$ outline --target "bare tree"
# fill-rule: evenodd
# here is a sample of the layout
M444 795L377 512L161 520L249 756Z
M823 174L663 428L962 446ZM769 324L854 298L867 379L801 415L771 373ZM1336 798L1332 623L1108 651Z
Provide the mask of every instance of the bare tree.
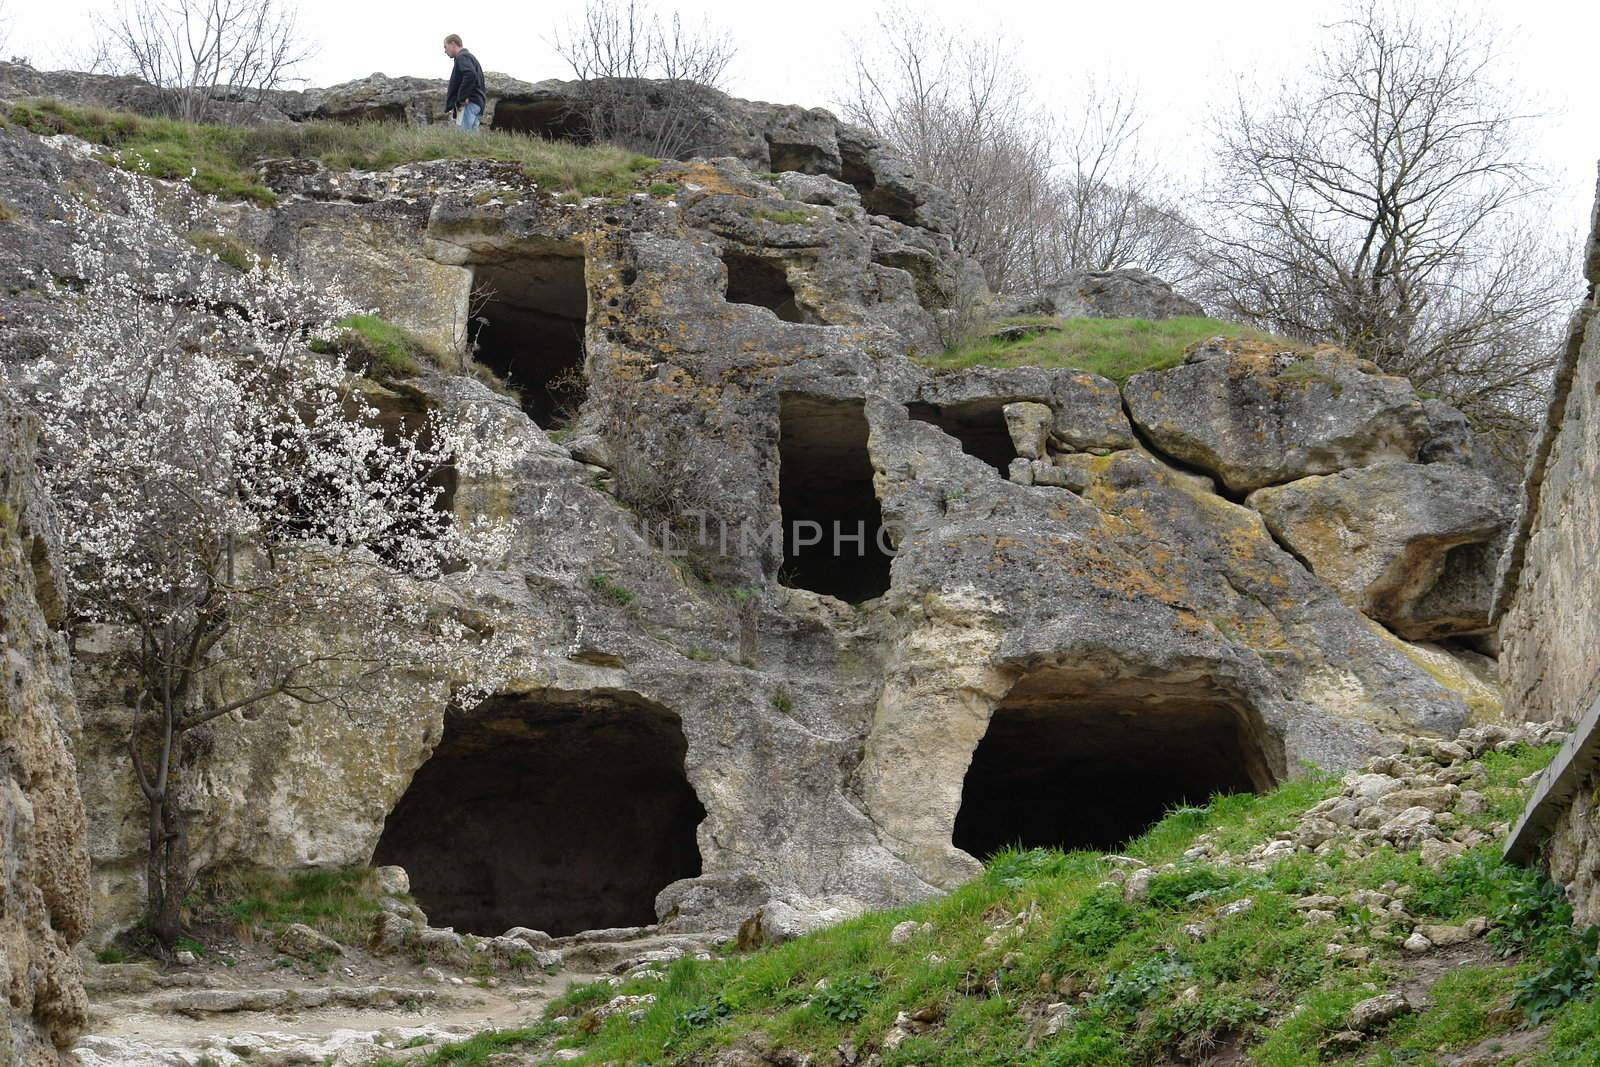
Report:
M956 202L956 246L977 260L992 291L1006 290L1021 249L1028 245L1038 206L1045 200L1051 174L1051 130L1002 41L974 42L906 8L894 8L879 16L877 44L855 46L853 86L841 105L846 118L867 128L909 160L919 177L947 190Z
M267 93L288 84L294 67L310 55L299 36L294 0L130 0L115 14L101 20L103 48L113 66L172 93L175 115L190 122L213 117L222 101L259 104Z
M979 262L991 291L1028 292L1047 286L1067 271L1137 266L1180 282L1192 273L1193 226L1163 193L1160 172L1140 159L1137 100L1090 84L1060 115L1041 107L1014 61L1014 49L1002 40L975 41L908 9L895 7L880 17L876 42L855 47L853 86L840 105L847 118L871 130L905 156L921 177L948 190L956 200L956 245Z
M1025 262L1024 289L1041 288L1068 271L1104 271L1138 266L1181 288L1198 275L1198 226L1177 203L1162 172L1143 157L1140 144L1141 122L1137 99L1129 93L1087 82L1073 106L1077 121L1063 115L1058 124L1067 131L1056 138L1055 169L1036 210Z
M1368 2L1333 28L1300 82L1253 98L1243 92L1221 120L1210 239L1215 296L1227 312L1294 337L1335 341L1451 399L1482 423L1515 419L1535 406L1555 354L1554 327L1571 302L1567 252L1533 219L1543 191L1518 142L1525 122L1493 79L1495 55L1486 27L1448 18L1432 24L1378 2Z
M554 47L571 68L579 84L577 118L591 140L615 143L660 158L682 158L711 143L707 89L717 89L736 51L728 36L703 25L697 30L685 26L678 11L663 18L646 0L589 0L581 17L555 38Z

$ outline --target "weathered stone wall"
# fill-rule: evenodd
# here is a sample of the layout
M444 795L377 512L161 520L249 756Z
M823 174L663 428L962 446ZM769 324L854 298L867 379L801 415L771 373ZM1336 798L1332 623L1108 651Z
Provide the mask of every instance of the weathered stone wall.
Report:
M71 752L79 725L64 642L54 627L62 619L51 531L34 472L35 426L17 411L12 397L0 378L0 660L5 666L0 685L0 1063L25 1067L52 1067L86 1022L86 1001L72 948L89 926L89 898L84 816Z
M1600 775L1594 770L1600 751L1600 497L1600 317L1595 314L1600 288L1600 192L1585 264L1590 293L1573 318L1545 420L1535 440L1518 521L1501 567L1495 607L1500 619L1500 670L1509 714L1530 721L1553 720L1576 729L1539 780L1527 809L1507 840L1507 856L1526 862L1542 856L1554 880L1566 888L1579 924L1600 922Z
M1513 545L1501 585L1500 664L1506 705L1524 720L1575 723L1600 694L1600 501L1600 316L1595 316L1595 289L1575 317L1549 416L1543 429L1525 492L1522 520L1525 531ZM1590 254L1590 286L1600 285L1600 253Z

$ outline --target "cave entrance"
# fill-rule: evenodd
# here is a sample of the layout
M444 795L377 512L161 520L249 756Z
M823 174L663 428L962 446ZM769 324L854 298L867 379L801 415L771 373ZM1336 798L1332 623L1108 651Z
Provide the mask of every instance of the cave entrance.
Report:
M914 403L907 405L908 413L915 419L935 425L961 443L963 451L989 464L1003 476L1009 476L1010 461L1019 458L1004 416L1005 399L971 401L941 406L927 403Z
M788 393L780 401L779 492L784 542L783 584L832 596L855 603L882 595L889 587L891 558L882 538L882 514L873 483L873 471L868 452L868 425L862 400L838 400Z
M1105 674L1047 668L1024 677L997 707L968 768L952 843L981 860L1008 846L1117 850L1179 804L1204 804L1212 795L1266 790L1276 783L1263 733L1237 699L1201 679L1159 681L1108 679Z
M592 692L493 697L469 713L447 717L443 738L386 821L372 862L405 866L416 898L434 923L481 935L496 935L520 924L559 936L583 930L655 923L654 896L670 882L699 875L702 866L694 832L705 813L685 775L686 741L676 714L628 693Z
M546 429L566 424L575 415L584 393L584 332L587 315L587 293L583 248L571 243L520 255L475 267L476 299L481 305L477 323L475 358L518 390L523 408L535 422Z
M801 305L781 265L766 259L740 252L731 250L723 252L721 257L727 272L727 285L724 298L729 302L759 306L773 311L781 320L796 323L815 322L817 318Z
M587 121L571 103L563 100L502 98L496 100L491 126L496 131L521 133L546 140L585 144L592 143Z

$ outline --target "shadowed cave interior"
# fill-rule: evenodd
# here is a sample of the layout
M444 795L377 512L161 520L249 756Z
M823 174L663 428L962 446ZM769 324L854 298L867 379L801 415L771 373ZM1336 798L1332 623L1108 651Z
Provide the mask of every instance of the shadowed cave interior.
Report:
M410 875L413 894L433 924L482 935L497 935L517 925L560 936L584 930L655 923L654 896L671 882L701 873L695 830L705 813L685 775L686 742L677 715L628 693L590 692L526 697L495 696L471 712L448 717L442 740L387 819L372 862L402 865Z
M1266 790L1276 782L1263 746L1235 699L1200 680L1188 682L1111 681L1051 668L1030 674L1020 681L995 710L966 775L952 843L981 860L1006 847L1117 850L1177 805L1205 803L1212 795Z
M727 274L725 298L728 302L764 307L774 312L780 320L797 323L815 323L819 321L816 316L800 304L781 264L763 258L728 249L721 255Z
M526 252L475 267L474 279L478 298L484 301L475 326L476 360L495 371L519 392L524 411L544 429L568 422L584 396L584 330L587 314L584 253L579 245L552 244L549 248Z
M837 400L802 394L785 394L780 401L779 483L784 542L783 584L829 595L853 603L880 596L889 589L891 558L880 543L882 512L873 484L873 471L868 452L868 425L861 400Z
M958 440L966 453L991 465L1003 476L1008 476L1010 464L1018 456L1004 417L1005 400L980 400L940 406L927 403L910 403L906 409L912 418L935 425Z

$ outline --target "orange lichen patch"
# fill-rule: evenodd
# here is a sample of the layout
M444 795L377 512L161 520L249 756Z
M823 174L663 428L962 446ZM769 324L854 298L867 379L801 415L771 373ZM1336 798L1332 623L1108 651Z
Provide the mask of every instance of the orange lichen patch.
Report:
M664 166L658 171L662 178L697 187L694 191L710 195L723 194L752 198L771 194L766 190L750 182L740 180L711 164L704 161Z

